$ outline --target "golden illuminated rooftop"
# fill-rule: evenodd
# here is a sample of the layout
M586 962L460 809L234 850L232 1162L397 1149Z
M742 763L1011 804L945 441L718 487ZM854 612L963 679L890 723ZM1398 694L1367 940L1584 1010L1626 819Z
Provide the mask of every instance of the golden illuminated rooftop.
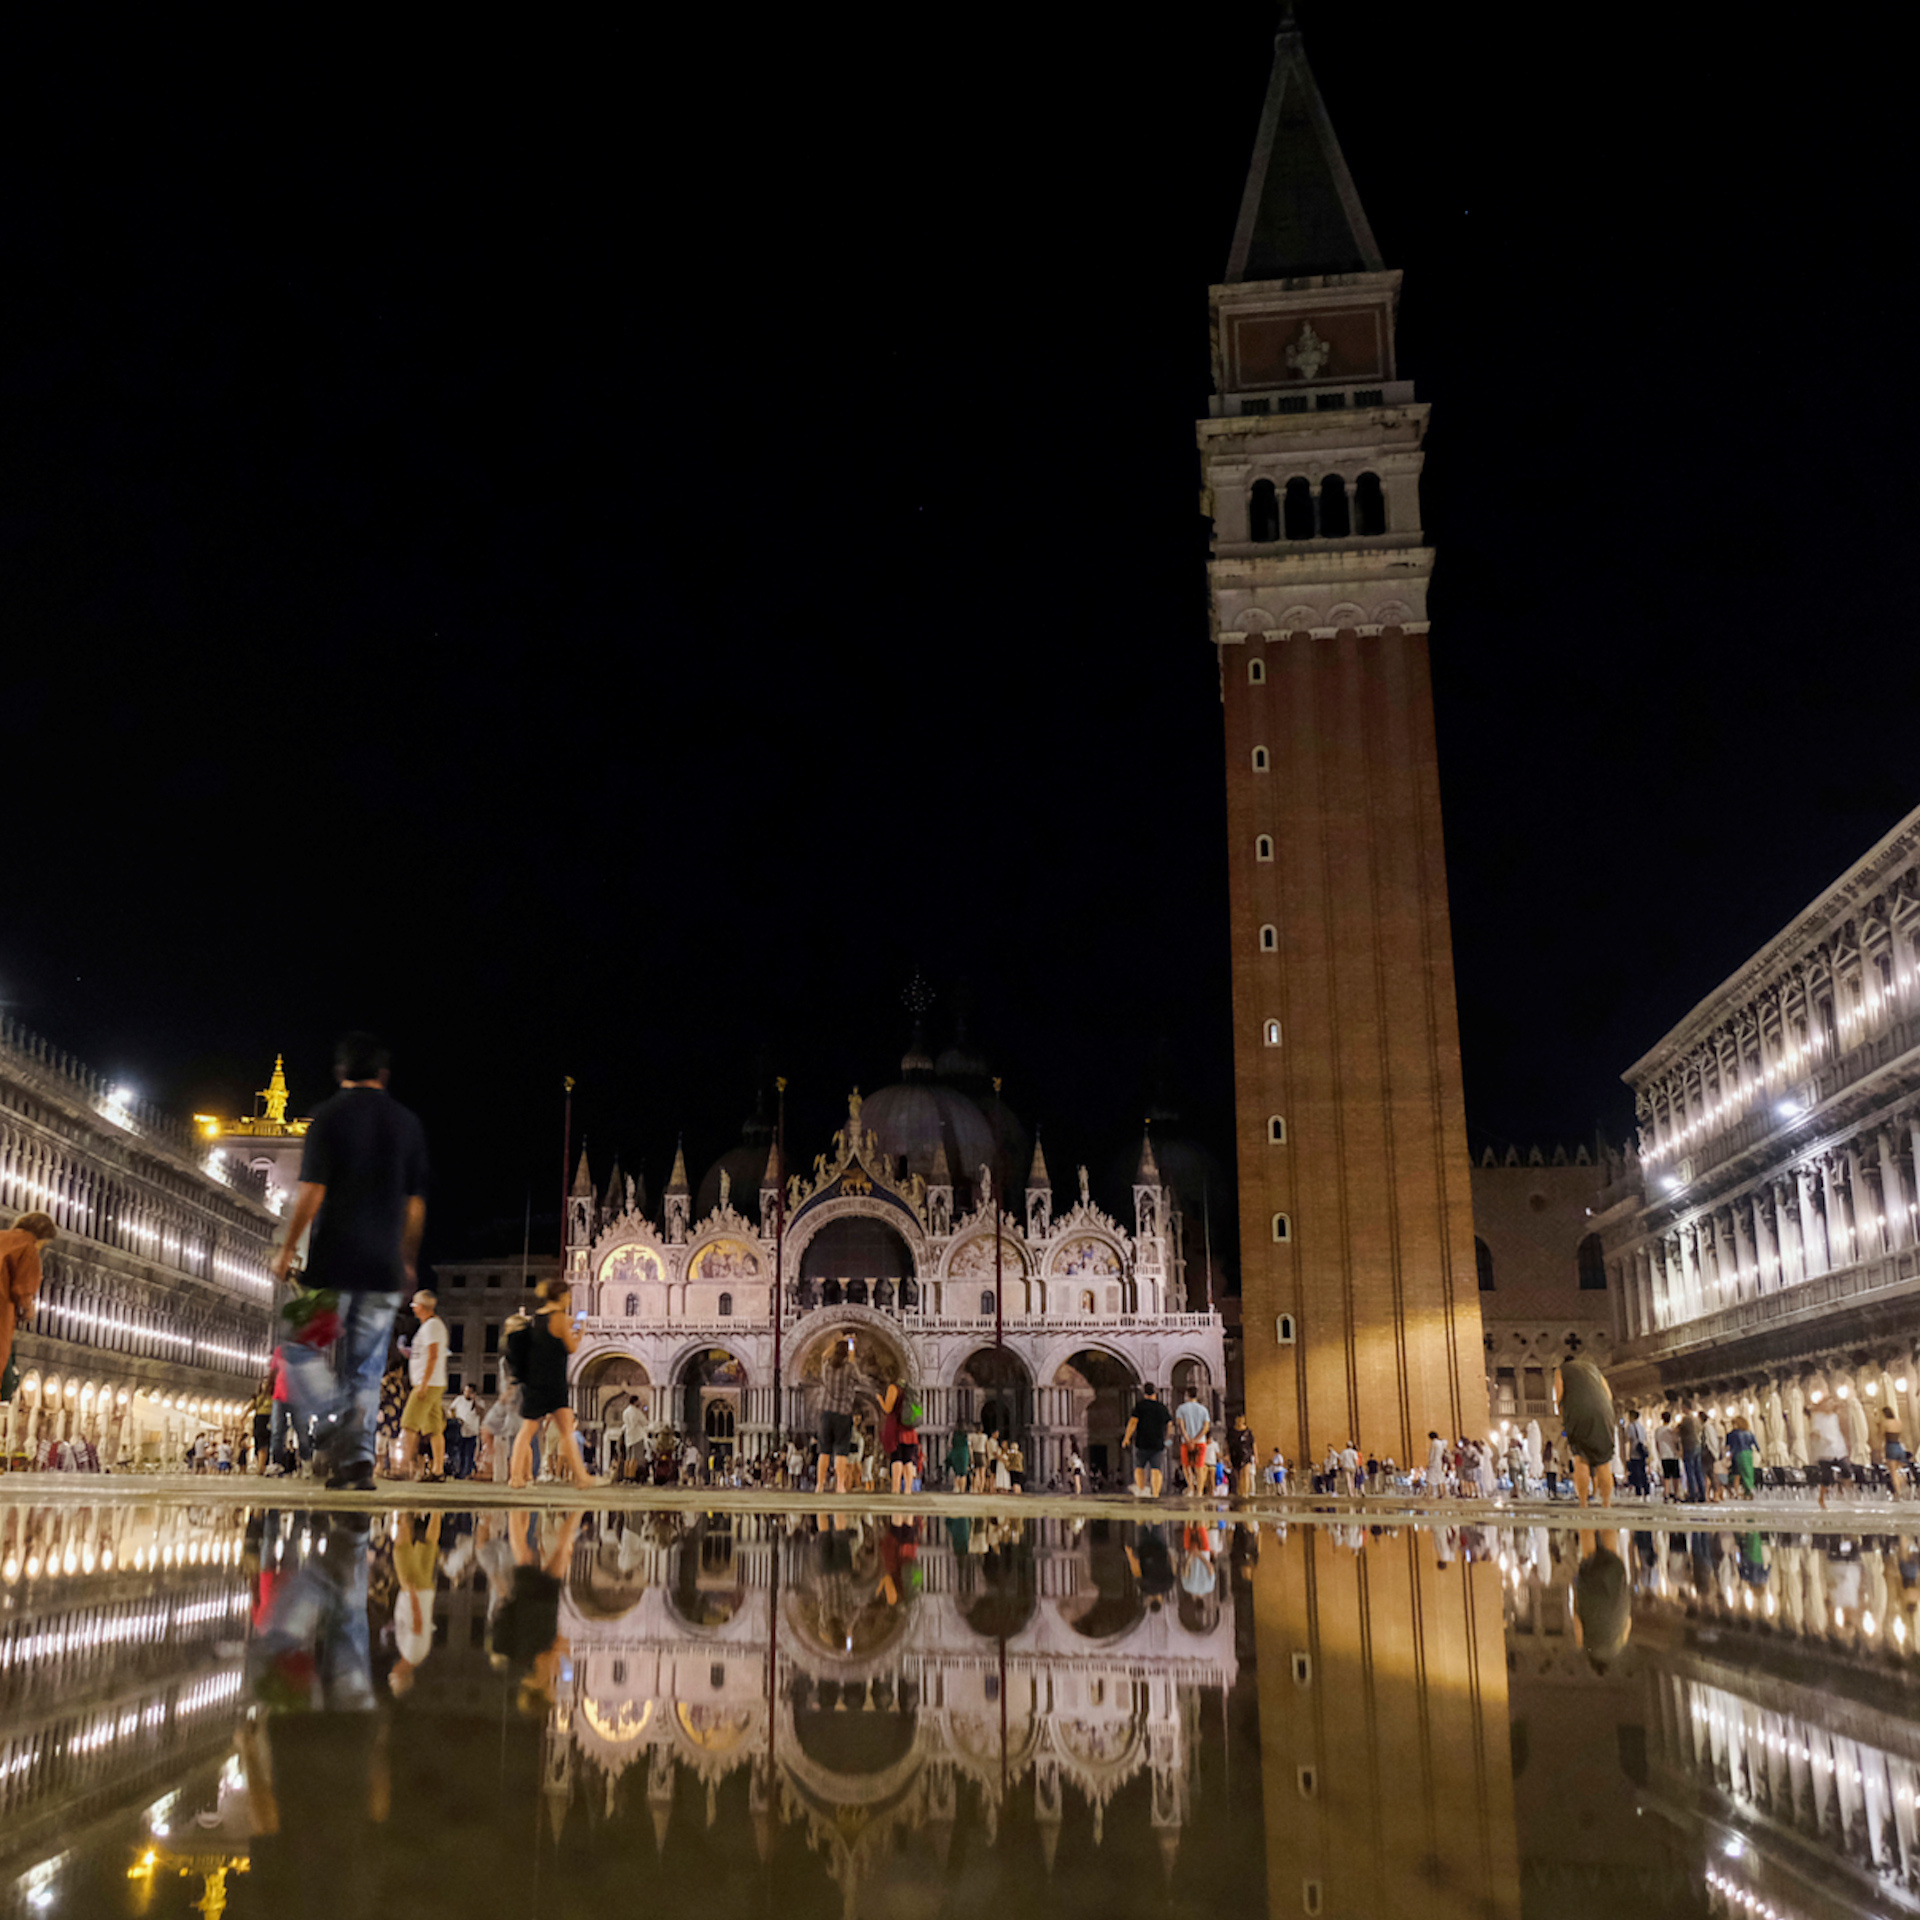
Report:
M284 1056L278 1053L268 1087L257 1092L256 1097L263 1110L248 1118L226 1119L201 1113L194 1116L196 1128L206 1139L228 1136L260 1138L302 1136L311 1124L307 1118L288 1118L287 1111L290 1095L284 1071Z

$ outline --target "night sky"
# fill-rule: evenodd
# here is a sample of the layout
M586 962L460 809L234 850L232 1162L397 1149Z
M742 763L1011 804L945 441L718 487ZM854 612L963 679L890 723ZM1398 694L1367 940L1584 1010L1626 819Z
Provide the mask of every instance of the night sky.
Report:
M0 370L0 630L9 822L0 1002L57 1043L178 1110L244 1110L282 1048L302 1111L324 1094L331 1035L359 1023L386 1033L436 1152L430 1255L515 1243L528 1193L551 1241L565 1072L598 1171L616 1153L658 1193L680 1128L696 1181L775 1071L789 1076L790 1152L808 1163L859 1085L896 1079L915 969L939 992L928 1039L945 1042L959 998L1063 1184L1136 1140L1157 1058L1189 1128L1232 1163L1222 775L1192 423L1207 406L1206 287L1222 270L1269 65L1273 10L1256 0L1125 31L1114 11L732 12L517 22L517 36L339 41L51 49L30 71L7 200ZM1302 6L1309 53L1387 262L1405 269L1400 366L1434 407L1423 503L1436 554L1432 636L1470 1125L1477 1143L1623 1136L1631 1116L1618 1073L1919 799L1902 510L1909 496L1911 284L1909 110L1889 52L1842 10L1784 37L1732 12L1724 36L1648 16Z

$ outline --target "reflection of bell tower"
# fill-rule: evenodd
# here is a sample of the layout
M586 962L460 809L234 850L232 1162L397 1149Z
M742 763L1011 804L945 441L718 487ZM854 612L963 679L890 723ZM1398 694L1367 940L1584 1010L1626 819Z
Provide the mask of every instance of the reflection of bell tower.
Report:
M1259 1437L1297 1459L1350 1436L1411 1461L1431 1428L1457 1435L1483 1406L1481 1341L1427 635L1428 573L1418 494L1426 411L1396 369L1394 333L1400 274L1385 269L1289 13L1284 17L1224 283L1211 290L1215 397L1198 433L1213 540L1208 582L1225 720L1238 1171L1248 1414Z

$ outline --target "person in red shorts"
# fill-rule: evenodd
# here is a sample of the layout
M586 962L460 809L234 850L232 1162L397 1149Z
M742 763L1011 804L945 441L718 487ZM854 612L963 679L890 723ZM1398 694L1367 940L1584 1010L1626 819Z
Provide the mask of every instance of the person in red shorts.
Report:
M1175 1410L1174 1420L1179 1432L1180 1465L1187 1491L1192 1495L1205 1491L1205 1467L1206 1441L1212 1424L1210 1415L1190 1382L1184 1397Z

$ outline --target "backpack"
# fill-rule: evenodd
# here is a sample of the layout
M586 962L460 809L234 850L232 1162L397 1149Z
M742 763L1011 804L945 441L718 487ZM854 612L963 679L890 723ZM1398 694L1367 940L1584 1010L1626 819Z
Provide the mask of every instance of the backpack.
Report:
M504 1355L517 1380L524 1381L527 1377L530 1365L531 1341L531 1323L508 1332L503 1345Z

